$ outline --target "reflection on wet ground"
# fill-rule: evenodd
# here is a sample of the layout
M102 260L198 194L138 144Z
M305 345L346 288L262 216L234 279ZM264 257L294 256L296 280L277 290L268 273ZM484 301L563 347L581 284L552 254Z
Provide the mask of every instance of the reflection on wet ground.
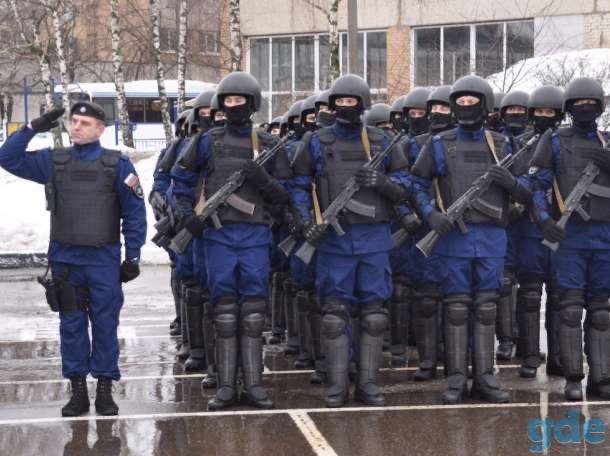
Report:
M547 418L547 423L561 423L568 411L576 412L578 443L560 443L550 426L547 454L606 455L610 453L610 438L595 444L585 442L584 420L594 418L610 424L610 403L566 404L563 399L561 379L547 377L541 367L537 379L527 380L517 377L518 361L498 364L497 371L502 385L511 392L511 404L492 407L470 399L458 407L442 406L439 395L445 385L441 369L436 380L421 384L411 380L417 365L417 353L410 349L407 367L393 368L386 356L381 377L388 407L371 409L350 401L345 409L330 410L323 407L324 386L309 385L309 371L294 371L294 357L285 357L280 346L266 346L264 382L277 409L264 413L242 405L225 414L206 412L207 401L215 391L201 388L202 372L186 372L175 359L176 340L167 336L172 309L171 297L166 286L168 271L164 267L145 268L142 279L126 287L126 302L121 323L121 371L124 379L114 387L121 414L118 418L104 419L96 417L93 406L89 415L73 420L61 419L59 410L69 397L69 386L61 377L56 317L43 306L41 289L30 280L38 271L20 271L16 282L0 270L0 295L3 299L0 315L0 455L257 455L262 454L285 455L404 455L510 455L527 454L539 438L542 427L528 429L532 419ZM93 400L95 384L92 379L88 389Z

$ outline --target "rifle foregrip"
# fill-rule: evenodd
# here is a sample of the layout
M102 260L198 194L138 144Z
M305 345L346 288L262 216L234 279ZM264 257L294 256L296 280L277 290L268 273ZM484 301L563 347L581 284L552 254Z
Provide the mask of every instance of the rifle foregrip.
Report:
M179 255L183 254L191 241L193 237L191 233L184 227L171 241L170 245L170 249Z
M559 247L559 243L557 242L552 242L546 239L543 239L542 244L550 249L554 252L556 252L557 251Z
M436 243L440 237L436 231L432 230L417 243L416 246L422 253L425 257L429 257Z
M297 257L306 264L310 263L312 259L316 249L317 248L308 242L306 240L302 245L297 251L295 255Z

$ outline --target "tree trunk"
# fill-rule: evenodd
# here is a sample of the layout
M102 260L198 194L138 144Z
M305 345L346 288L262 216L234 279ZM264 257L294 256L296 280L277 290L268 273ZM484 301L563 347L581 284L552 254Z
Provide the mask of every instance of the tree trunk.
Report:
M230 31L231 53L231 71L240 71L241 69L242 46L241 37L240 8L240 0L229 0L230 16Z
M55 5L49 5L52 12L52 17L53 29L60 73L60 77L62 86L62 106L65 110L64 117L64 124L67 130L70 131L70 106L67 64L64 49L64 45L62 32L62 28L60 20L60 15L63 14L65 5L63 0L58 0Z
M338 12L340 0L331 0L329 15L329 68L327 84L327 88L331 86L332 82L340 76L340 69L339 48L340 44L339 40L338 23Z
M179 113L183 111L185 107L185 85L186 63L187 45L186 45L188 18L188 5L187 0L181 0L180 4L179 23L178 61L177 62L178 66L177 77L178 88L177 99L177 112Z
M112 55L114 78L115 87L117 102L117 106L119 121L121 128L123 144L128 147L134 148L133 134L130 127L124 83L122 50L120 44L120 30L118 6L118 0L110 0L111 11L110 16L110 26L112 45Z
M160 21L159 0L150 0L150 9L152 29L153 50L156 67L157 84L161 106L161 113L166 140L168 144L172 141L173 137L172 127L168 107L168 102L165 90L164 68L161 60L160 41Z

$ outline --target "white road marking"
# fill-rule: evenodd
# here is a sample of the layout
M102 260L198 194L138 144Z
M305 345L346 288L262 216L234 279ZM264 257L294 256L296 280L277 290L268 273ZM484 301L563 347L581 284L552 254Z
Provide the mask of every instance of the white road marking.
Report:
M164 379L183 378L203 378L206 374L171 374L167 375L131 376L123 376L120 381ZM0 386L5 385L63 383L67 383L68 379L61 379L30 380L0 381ZM312 374L313 370L287 370L273 371L265 369L262 374L267 376L278 375ZM119 366L122 367L133 365L150 365L173 364L177 361L166 361L164 362L125 363ZM406 368L382 368L381 371L393 371L404 372L417 370L417 367L408 367ZM521 365L505 365L497 367L502 368L519 368Z
M300 431L304 436L312 448L312 449L317 456L338 456L319 430L313 421L305 411L296 411L288 413Z
M255 416L289 414L299 412L310 414L315 413L338 413L371 412L414 411L480 409L540 408L540 403L517 403L497 404L481 403L483 404L433 405L393 406L377 407L316 408L302 409L243 410L210 412L174 412L146 414L134 414L111 416L92 415L75 417L55 417L0 420L0 425L21 425L78 421L115 420L132 420L203 417L248 416ZM576 402L563 402L549 403L549 407L603 406L610 406L610 401L585 401L580 403Z

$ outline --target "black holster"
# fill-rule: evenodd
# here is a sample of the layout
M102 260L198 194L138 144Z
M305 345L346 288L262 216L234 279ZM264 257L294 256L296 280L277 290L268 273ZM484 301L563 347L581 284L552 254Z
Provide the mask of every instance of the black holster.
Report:
M69 272L69 268L65 268L60 275L53 276L49 274L50 267L48 266L45 275L37 277L37 281L44 287L46 300L53 312L68 312L82 310L86 310L88 306L88 290L86 286L76 287L71 284L68 280Z

